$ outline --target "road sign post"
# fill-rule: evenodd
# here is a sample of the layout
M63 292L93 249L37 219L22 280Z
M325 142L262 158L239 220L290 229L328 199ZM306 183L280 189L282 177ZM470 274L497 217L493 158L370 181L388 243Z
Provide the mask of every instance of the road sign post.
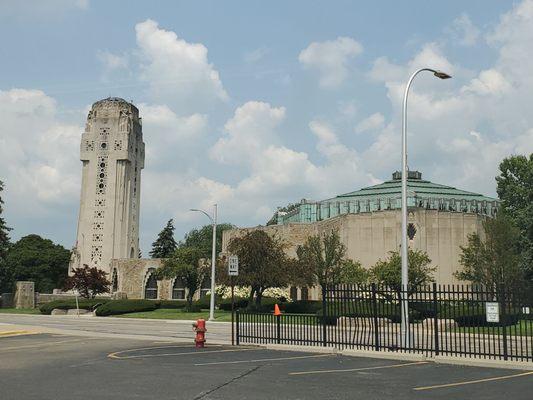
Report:
M228 257L228 275L230 276L231 290L231 335L232 345L236 344L235 343L234 334L234 325L235 317L234 308L235 310L234 303L234 280L235 276L238 276L238 257L233 255Z

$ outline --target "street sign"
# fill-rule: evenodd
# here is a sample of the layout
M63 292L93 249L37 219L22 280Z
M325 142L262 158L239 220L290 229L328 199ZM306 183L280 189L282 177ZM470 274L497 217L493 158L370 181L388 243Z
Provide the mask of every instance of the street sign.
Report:
M231 276L238 276L238 257L234 255L228 257L228 275Z
M497 323L500 321L500 317L499 304L498 302L487 302L485 303L486 313L486 321L488 322L492 322Z

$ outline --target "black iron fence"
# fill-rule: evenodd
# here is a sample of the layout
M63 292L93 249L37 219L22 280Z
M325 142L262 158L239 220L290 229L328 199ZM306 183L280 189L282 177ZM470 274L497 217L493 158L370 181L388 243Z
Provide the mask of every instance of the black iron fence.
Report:
M322 309L315 314L283 314L276 316L271 313L261 313L238 310L236 322L236 343L271 343L322 346L343 349L387 350L435 355L448 355L526 361L533 361L533 307L519 292L504 289L492 290L467 286L435 285L402 291L376 285L361 286L343 285L326 288L323 292ZM402 307L409 320L406 331L402 333Z

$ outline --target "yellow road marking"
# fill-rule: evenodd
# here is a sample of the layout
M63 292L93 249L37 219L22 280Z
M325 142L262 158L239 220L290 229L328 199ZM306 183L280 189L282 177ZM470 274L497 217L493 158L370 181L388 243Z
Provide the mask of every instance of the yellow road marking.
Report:
M421 362L416 362L397 364L382 366L369 367L346 369L324 370L293 372L289 373L289 375L299 375L314 374L331 373L348 372L352 372L381 369L396 368L408 366L417 365L427 364L427 361L419 361Z
M330 357L334 355L330 354L321 354L319 355L299 356L291 357L271 358L259 359L249 360L229 361L215 362L203 363L193 364L196 366L219 365L220 364L230 364L249 363L267 361L289 360L294 359L319 358L317 357Z
M261 350L259 349L230 349L226 350L203 351L197 352L191 351L193 352L171 353L156 354L138 355L129 356L121 357L116 355L122 352L110 353L107 358L118 359L130 359L145 358L158 357L171 356L194 355L201 355L215 353L235 352L246 351Z
M418 387L412 388L417 391L436 389L441 388L453 387L480 383L494 381L509 379L524 376L532 375L533 371L529 371L527 372L511 375L502 376L489 378L479 379L475 380L458 382L445 384L441 384L432 386Z
M16 330L14 331L6 331L0 332L0 337L9 337L14 336L29 335L41 333L36 331L20 330Z
M44 347L52 345L68 343L83 342L81 341L92 340L98 340L98 338L83 338L85 339L66 340L62 341L48 342L42 342L38 344L12 347L4 348L0 348L0 353L9 350L16 350L29 348Z

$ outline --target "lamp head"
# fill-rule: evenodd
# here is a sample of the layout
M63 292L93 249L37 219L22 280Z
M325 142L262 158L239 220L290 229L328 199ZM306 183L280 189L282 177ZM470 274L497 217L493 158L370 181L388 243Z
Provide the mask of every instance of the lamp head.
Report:
M434 74L437 77L441 79L448 79L452 78L452 76L444 72L440 71L435 71Z

